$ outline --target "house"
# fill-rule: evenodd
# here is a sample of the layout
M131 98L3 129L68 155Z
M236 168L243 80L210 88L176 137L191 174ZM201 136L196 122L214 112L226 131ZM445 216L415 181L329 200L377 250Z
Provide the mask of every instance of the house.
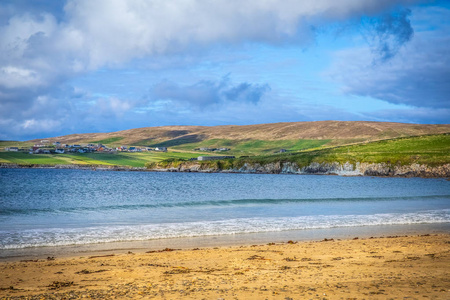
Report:
M167 152L167 147L157 147L156 146L155 151Z
M136 152L137 151L136 147L129 147L129 150L127 151L132 152Z
M59 146L62 144L59 142L54 142L53 145L55 146Z
M62 154L66 151L63 150L65 149L59 148L55 150L55 153Z
M10 148L5 148L6 151L18 152L19 150L19 148L17 147L8 147Z

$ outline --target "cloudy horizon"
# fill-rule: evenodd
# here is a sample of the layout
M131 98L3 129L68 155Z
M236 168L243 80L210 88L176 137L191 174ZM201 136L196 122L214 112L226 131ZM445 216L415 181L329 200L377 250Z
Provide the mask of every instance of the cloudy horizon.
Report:
M201 0L170 1L154 0L75 0L59 1L3 0L0 4L0 140L24 140L79 133L115 131L141 127L172 125L241 125L283 122L335 120L348 121L377 121L434 124L450 123L450 3L446 1L382 0L251 1Z

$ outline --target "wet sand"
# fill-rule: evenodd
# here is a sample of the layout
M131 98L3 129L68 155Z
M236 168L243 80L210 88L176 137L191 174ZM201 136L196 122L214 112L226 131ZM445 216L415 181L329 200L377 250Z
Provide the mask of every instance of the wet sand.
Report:
M363 237L339 240L335 238L317 241L270 243L259 245L216 247L177 250L171 248L147 251L143 250L71 257L52 257L22 261L0 262L0 298L55 299L99 298L110 299L313 299L450 299L450 234L422 234L413 236Z

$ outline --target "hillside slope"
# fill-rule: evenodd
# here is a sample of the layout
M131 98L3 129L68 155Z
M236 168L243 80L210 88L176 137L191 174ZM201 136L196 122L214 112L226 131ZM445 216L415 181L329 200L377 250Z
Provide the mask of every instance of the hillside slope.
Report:
M303 122L277 123L239 126L235 125L219 126L177 126L147 127L107 133L74 134L47 139L51 142L58 141L69 144L78 143L102 143L112 145L122 145L151 146L164 144L168 146L176 146L196 143L200 146L202 142L212 140L244 141L253 140L271 141L292 140L326 140L327 145L340 145L349 143L369 141L411 136L446 133L450 132L450 124L434 125L376 122L358 121L319 121L315 122Z

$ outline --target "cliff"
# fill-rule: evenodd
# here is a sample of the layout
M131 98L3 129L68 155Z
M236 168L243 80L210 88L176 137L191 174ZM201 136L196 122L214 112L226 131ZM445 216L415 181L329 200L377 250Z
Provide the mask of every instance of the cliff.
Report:
M385 163L358 163L354 164L350 163L312 163L306 166L300 166L294 162L279 162L263 164L257 163L244 163L240 168L232 167L222 167L220 162L213 164L209 164L194 162L184 162L176 166L169 165L165 168L159 167L154 167L150 169L153 171L185 172L201 172L210 173L214 172L233 173L249 173L272 174L300 174L331 175L354 176L374 176L423 177L450 178L450 164L446 164L438 166L429 166L424 164L396 165Z

